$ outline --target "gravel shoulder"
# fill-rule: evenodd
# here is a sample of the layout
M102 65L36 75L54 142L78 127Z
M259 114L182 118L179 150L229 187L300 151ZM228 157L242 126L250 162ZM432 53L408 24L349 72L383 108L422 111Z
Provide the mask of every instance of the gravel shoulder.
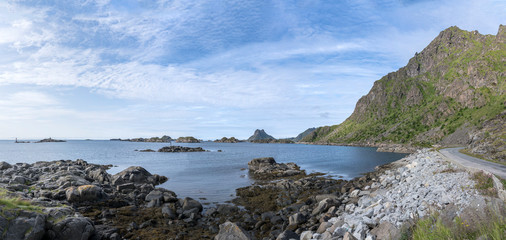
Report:
M484 170L494 174L502 178L502 179L506 179L506 166L499 164L487 161L460 153L459 150L464 149L461 147L456 148L448 148L439 150L439 152L451 161L473 171Z

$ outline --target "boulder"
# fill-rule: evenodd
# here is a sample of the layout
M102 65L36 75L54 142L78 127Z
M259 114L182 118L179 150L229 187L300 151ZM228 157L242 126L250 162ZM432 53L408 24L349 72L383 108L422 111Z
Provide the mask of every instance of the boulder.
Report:
M289 217L289 225L292 225L297 226L305 222L306 220L304 215L300 213L295 213Z
M252 239L248 233L245 230L238 226L234 223L228 221L220 225L220 229L218 235L215 236L215 240L248 240Z
M101 168L99 168L89 171L88 176L93 179L101 183L108 182L110 182L110 174L107 173L105 169Z
M399 229L391 223L389 222L385 221L381 223L376 227L377 228L372 229L370 233L373 235L375 235L377 240L400 239L399 238L401 237L401 233Z
M138 166L132 166L114 175L113 176L113 182L117 182L121 184L129 182L137 184L141 184L149 182L148 181L148 177L152 176L152 174L142 167ZM118 179L122 179L119 182Z
M217 211L218 213L223 215L227 215L227 216L239 211L239 208L237 206L229 204L223 204L218 206Z
M86 240L91 239L95 234L95 228L93 224L90 219L82 217L70 217L56 223L51 226L48 232L49 239L60 240L65 240L69 239L78 240Z
M0 164L0 170L4 170L12 167L12 165L4 161L1 161Z
M0 228L2 231L2 239L24 239L35 240L42 239L45 233L45 228L46 216L40 213L27 211L20 211L11 216L10 217L11 213L6 212L2 212L4 216L0 216ZM13 218L12 220L8 220L7 218Z
M71 187L66 190L66 198L68 202L84 202L89 201L91 202L103 200L105 197L106 199L106 194L104 193L102 188L94 185L81 185L83 186L75 187Z
M265 158L258 158L251 160L248 164L249 170L252 171L256 171L261 169L264 168L272 166L276 164L276 161L271 157L267 157Z
M183 211L190 210L196 208L201 212L203 209L203 208L200 202L198 202L198 201L188 197L187 197L183 199L183 201L182 205Z
M283 163L279 164L271 157L266 158L258 158L251 160L248 164L249 169L255 178L264 179L272 179L276 178L293 176L303 174L306 172L300 170L299 166L294 163L289 163L285 164Z
M27 178L26 178L22 176L13 176L11 180L10 179L9 184L24 184L28 181Z
M177 218L177 216L175 212L174 212L167 204L162 207L162 215L165 217L173 220Z
M359 240L353 236L350 232L346 232L344 235L343 240ZM391 238L394 239L399 239L397 238Z
M156 190L153 190L146 195L145 200L147 202L151 202L149 201L155 200L162 201L163 199L163 192L155 189Z
M285 230L281 234L280 233L276 239L277 240L299 240L300 238L300 236L294 232L289 230Z
M313 232L311 231L305 231L301 233L300 240L311 240L313 235Z
M318 203L318 204L316 208L312 211L312 215L316 215L325 212L331 207L337 204L335 200L332 198L326 198L322 200Z

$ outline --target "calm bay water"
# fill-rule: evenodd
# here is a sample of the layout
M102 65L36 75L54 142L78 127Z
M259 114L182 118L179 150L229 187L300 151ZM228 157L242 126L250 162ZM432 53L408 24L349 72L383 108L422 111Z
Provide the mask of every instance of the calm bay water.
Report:
M274 157L277 162L295 162L308 172L322 172L338 178L350 179L373 170L375 166L385 164L402 158L406 154L376 152L376 148L288 144L221 143L208 142L176 145L195 147L201 147L212 152L176 153L140 152L134 151L148 148L156 150L170 144L166 143L144 143L109 141L94 141L77 140L60 143L37 143L17 144L12 141L0 141L0 160L12 163L22 162L33 163L38 161L67 160L83 159L90 163L103 164L111 164L115 166L109 170L112 175L130 166L141 166L152 173L167 176L169 181L160 186L175 192L180 197L206 198L203 203L223 202L232 199L235 194L235 188L247 186L253 182L248 177L247 170L243 170L251 159L261 157Z

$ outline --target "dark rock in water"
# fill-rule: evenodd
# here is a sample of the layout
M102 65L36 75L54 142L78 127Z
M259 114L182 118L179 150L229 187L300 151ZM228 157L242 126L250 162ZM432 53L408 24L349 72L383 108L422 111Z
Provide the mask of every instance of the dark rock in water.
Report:
M218 234L219 235L215 236L215 240L232 240L230 239L239 240L248 240L252 239L248 233L243 229L234 223L228 221L220 225L220 229Z
M196 147L194 148L190 147L174 146L167 146L158 150L158 152L203 152L207 151L205 150L200 147Z
M249 142L261 140L275 140L275 138L268 134L262 129L257 129L252 136L248 138L248 140Z
M157 152L154 150L150 149L147 149L143 150L139 150L139 152Z
M293 176L300 175L305 175L305 171L301 170L299 166L294 163L290 163L284 164L285 163L278 164L271 156L266 158L258 158L251 160L248 164L249 169L252 174L254 178L261 179L272 179L276 178Z

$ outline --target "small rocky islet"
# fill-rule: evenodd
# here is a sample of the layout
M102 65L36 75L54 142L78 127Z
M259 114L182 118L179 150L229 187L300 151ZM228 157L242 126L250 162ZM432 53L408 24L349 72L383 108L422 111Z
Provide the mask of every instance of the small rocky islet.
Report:
M139 150L135 150L135 151L144 152L168 152L172 153L181 152L204 152L208 151L200 147L192 147L174 146L166 146L161 148L157 151L150 149Z
M133 166L113 175L107 173L108 166L92 164L82 160L8 164L0 161L0 182L2 198L15 204L1 204L0 227L3 239L263 239L384 239L397 238L405 227L435 211L440 212L452 220L457 216L470 222L479 220L490 206L504 214L504 202L496 198L484 197L476 193L468 173L445 161L436 151L422 150L396 162L379 167L375 171L350 181L332 179L320 174L307 174L294 163L278 163L272 158L253 159L248 164L250 176L255 182L250 186L237 189L237 195L232 204L220 204L204 208L199 201L186 197L178 197L175 192L155 186L167 181L166 177L150 173L140 166Z

